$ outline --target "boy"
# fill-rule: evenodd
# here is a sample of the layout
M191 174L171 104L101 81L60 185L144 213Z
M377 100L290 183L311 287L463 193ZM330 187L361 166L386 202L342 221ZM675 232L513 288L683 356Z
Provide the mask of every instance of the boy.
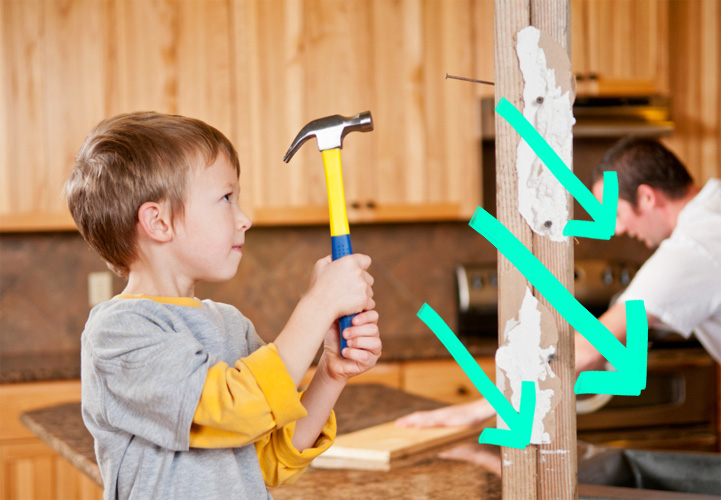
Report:
M229 280L236 274L250 220L239 208L239 162L233 146L219 131L198 120L155 113L129 113L104 120L91 132L80 151L66 187L68 205L82 235L116 273L128 279L123 294L93 308L82 336L82 410L85 423L95 439L95 449L105 488L104 499L270 499L266 486L293 482L313 458L329 447L336 433L332 409L347 379L372 368L381 353L368 256L356 254L331 263L329 256L316 262L310 286L273 344L264 345L250 322L233 306L193 298L196 282ZM311 385L301 396L296 389L324 339L325 347ZM343 333L349 344L340 357L336 317L360 313Z

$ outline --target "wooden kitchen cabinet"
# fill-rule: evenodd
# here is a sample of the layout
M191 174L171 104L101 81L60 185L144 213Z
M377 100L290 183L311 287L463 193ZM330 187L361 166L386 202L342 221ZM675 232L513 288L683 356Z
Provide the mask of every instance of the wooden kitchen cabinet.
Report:
M208 121L228 135L237 147L241 161L241 204L257 224L321 223L328 220L322 159L314 144L306 145L287 166L281 159L298 131L309 121L329 114L352 114L368 109L374 113L375 133L351 135L342 154L351 221L467 219L480 201L477 111L474 85L443 81L446 71L472 76L474 64L472 0L440 2L336 1L174 0L163 2L68 0L61 2L11 0L0 4L2 74L0 92L0 231L74 229L60 190L86 134L101 118L131 110L151 110L189 115Z
M309 121L333 114L350 115L370 109L376 130L368 134L354 133L345 138L342 159L349 219L353 222L456 219L469 217L480 201L480 176L477 127L478 119L474 85L444 80L446 70L465 75L473 74L474 59L472 1L439 2L331 1L310 2L234 2L234 17L237 23L235 43L236 65L237 96L239 119L236 140L245 170L241 188L250 190L249 213L257 224L324 223L329 219L322 160L314 139L300 149L288 165L281 158L301 128Z
M89 130L103 118L122 112L144 110L184 114L206 120L228 135L233 136L231 99L230 8L227 1L175 0L171 2L68 0L59 3L36 0L11 0L0 3L1 37L0 118L0 231L10 231L75 229L62 193L62 187L73 165L75 156Z
M335 113L348 115L371 109L376 131L351 135L344 145L343 160L349 216L353 222L467 219L480 202L479 97L493 96L494 87L444 79L447 74L494 80L493 0L412 1L366 0L220 0L114 1L76 0L6 0L0 4L0 231L59 230L74 228L60 190L86 133L102 118L124 111L143 109L185 114L204 119L231 137L241 158L241 204L257 225L322 223L328 219L322 160L314 144L305 145L287 165L281 159L300 128L311 120ZM718 2L712 0L673 2L669 0L572 0L572 61L575 74L598 76L603 85L582 80L579 90L622 88L673 93L677 135L669 140L701 181L718 174L718 89L714 53L718 48Z
M77 150L90 127L111 111L107 100L115 85L109 49L110 3L82 1L62 2L46 2L39 0L22 1L3 1L0 5L0 113L0 227L3 231L33 229L63 229L75 227L63 200L61 189Z
M70 381L9 384L0 385L0 500L64 500L68 499L93 500L102 498L102 488L97 485L25 428L18 420L21 413L34 409L80 400L80 380Z
M573 73L580 77L578 84L578 93L612 93L616 91L626 95L631 92L648 93L669 93L669 0L572 0L571 12L572 32L572 49L571 54Z

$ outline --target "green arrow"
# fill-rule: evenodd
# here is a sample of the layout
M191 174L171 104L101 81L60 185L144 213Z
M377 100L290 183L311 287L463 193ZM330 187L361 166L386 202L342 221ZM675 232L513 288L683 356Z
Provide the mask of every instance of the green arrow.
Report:
M536 383L531 381L522 381L520 411L516 412L513 407L479 366L443 320L429 305L424 303L417 315L433 332L439 339L457 362L474 385L493 407L510 429L486 428L479 437L479 442L489 444L524 449L530 442L536 399Z
M626 301L627 329L627 345L625 346L596 318L584 307L576 299L536 257L502 224L482 208L477 207L469 225L487 239L516 267L562 316L598 350L617 371L584 372L580 374L574 388L576 394L592 393L622 395L639 395L646 385L648 327L643 301Z
M604 172L603 181L603 203L601 204L578 178L534 127L509 101L502 97L499 101L496 110L518 133L528 144L555 177L560 182L588 213L592 217L593 221L584 221L572 220L567 222L563 232L563 236L574 236L598 239L609 239L614 235L618 200L618 186L617 173L613 171Z

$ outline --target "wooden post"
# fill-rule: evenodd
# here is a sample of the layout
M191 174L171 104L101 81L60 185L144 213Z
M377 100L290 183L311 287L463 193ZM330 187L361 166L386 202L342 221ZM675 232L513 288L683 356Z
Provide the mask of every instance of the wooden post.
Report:
M503 475L503 500L566 499L577 499L577 456L574 381L574 331L565 320L538 292L534 290L540 309L546 308L552 314L558 334L555 357L549 364L560 381L560 400L554 410L550 444L530 445L523 450L502 447ZM570 54L570 0L495 0L495 91L496 103L503 96L521 111L524 105L522 95L524 83L515 46L517 32L530 25L549 35ZM516 169L516 154L519 137L507 122L496 115L496 178L498 219L550 270L569 291L573 292L573 241L555 242L548 237L535 234L519 213L518 180ZM499 344L504 342L504 326L510 318L518 318L523 292L526 286L532 288L523 275L499 252L498 266L499 284ZM565 192L570 220L573 216L570 196ZM507 387L505 393L508 398L510 393Z

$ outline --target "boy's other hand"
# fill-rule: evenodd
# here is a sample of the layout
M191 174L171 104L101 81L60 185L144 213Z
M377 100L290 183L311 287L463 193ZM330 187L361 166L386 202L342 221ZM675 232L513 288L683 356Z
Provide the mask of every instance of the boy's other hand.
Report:
M351 327L345 329L343 333L348 347L343 350L342 357L339 352L340 344L337 321L325 336L324 349L319 367L324 367L331 378L344 381L351 377L361 374L371 369L375 365L381 354L382 344L377 323L379 316L375 310L361 312L353 318Z
M334 261L328 256L316 262L308 291L308 295L316 298L332 315L334 319L366 310L371 311L375 306L372 287L374 279L367 271L372 261L369 256L361 254L351 254Z

